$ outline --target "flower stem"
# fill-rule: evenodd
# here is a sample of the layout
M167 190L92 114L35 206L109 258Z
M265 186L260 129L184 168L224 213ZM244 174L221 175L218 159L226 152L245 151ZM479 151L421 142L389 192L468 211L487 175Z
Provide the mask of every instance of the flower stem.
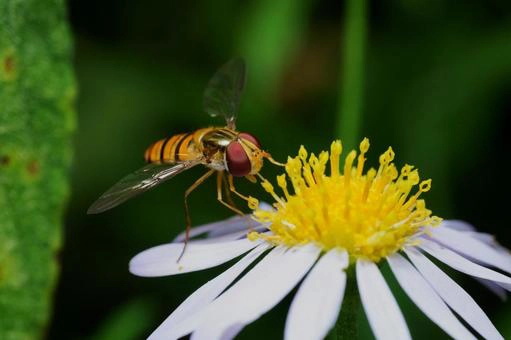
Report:
M354 340L358 339L357 317L359 309L360 302L356 280L355 267L356 266L352 265L346 270L347 278L346 287L343 301L338 319L334 328L329 334L328 339L331 340Z
M342 65L339 89L339 97L336 133L343 141L345 151L354 149L360 137L360 128L362 111L365 45L366 45L367 9L367 5L366 0L347 0L345 11L345 25L344 30L345 34L343 38Z

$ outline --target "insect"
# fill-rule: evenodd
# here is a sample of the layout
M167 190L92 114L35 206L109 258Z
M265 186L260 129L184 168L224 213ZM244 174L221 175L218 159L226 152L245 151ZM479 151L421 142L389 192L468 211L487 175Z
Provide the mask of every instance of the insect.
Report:
M148 147L145 152L145 159L148 164L120 180L94 202L88 210L89 214L100 213L115 207L129 199L142 193L172 178L182 172L198 165L205 165L209 170L187 189L184 194L184 201L186 225L185 247L188 240L191 221L187 200L189 194L207 179L216 173L217 177L217 200L230 209L239 214L243 214L234 204L230 196L231 191L245 200L249 199L235 190L233 177L245 177L254 182L262 167L264 158L277 165L283 165L274 160L268 152L262 150L258 139L249 133L237 131L235 125L240 102L240 98L244 88L246 75L246 69L244 61L239 58L231 60L221 67L210 80L205 90L203 100L204 109L211 117L222 116L226 122L226 127L213 127L201 128L193 132L175 135L155 142ZM222 185L226 194L227 202L223 199Z

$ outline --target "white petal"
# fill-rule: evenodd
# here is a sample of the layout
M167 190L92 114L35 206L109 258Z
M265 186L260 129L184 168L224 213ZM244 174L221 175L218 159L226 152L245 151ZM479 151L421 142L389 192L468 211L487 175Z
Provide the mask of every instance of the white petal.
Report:
M482 243L486 244L497 251L508 256L508 261L511 261L511 256L510 251L498 243L494 235L487 233L483 232L469 231L460 231L464 233L463 234L471 237L482 242ZM440 229L445 228L445 227L446 226L443 225L439 226Z
M250 252L234 265L224 272L198 289L176 308L168 318L153 332L149 338L151 340L162 339L176 339L190 333L197 325L201 318L195 317L200 311L208 305L226 289L239 275L270 246L266 244L261 244ZM187 319L188 322L182 322ZM182 326L186 323L186 327Z
M468 235L485 243L489 245L497 250L505 253L509 255L509 250L500 245L496 240L495 236L491 234L482 232L477 232L475 228L465 222L456 220L449 220L441 223L440 228L449 228L458 231L462 232L466 235Z
M411 263L402 256L396 253L387 258L390 267L400 285L413 302L418 306L420 310L449 335L456 339L476 339L460 322L437 294L414 267Z
M183 249L183 243L174 243L157 246L144 251L135 256L130 262L129 267L130 272L136 275L149 277L171 275L201 270L219 265L228 261L246 252L261 243L260 241L251 241L246 238L241 240L220 243L202 244L189 243L183 256L179 262L177 261Z
M511 292L511 285L507 284L501 283L496 282L496 284L497 284L504 289Z
M500 298L503 302L507 300L507 296L506 289L504 288L498 284L492 281L478 278L475 278L475 279Z
M474 226L464 221L460 220L443 220L439 227L443 226L449 228L459 231L474 231L476 230Z
M358 260L356 266L357 283L362 303L370 325L376 338L393 340L398 339L411 339L409 331L404 318L397 303L376 264L366 260Z
M259 232L263 232L267 230L270 225L269 223L261 224L251 220L250 223L246 223L241 230L237 231L233 228L232 230L224 229L219 229L213 230L209 233L207 237L210 238L227 237L225 236L236 234L242 234L246 235L253 231Z
M192 240L190 244L219 243L221 242L232 241L244 238L248 235L248 230L244 230L242 231L234 232L214 237L210 237L202 239L198 239ZM264 233L264 232L268 233L266 225L259 225L259 227L251 229L251 231L255 231L260 233Z
M193 238L206 233L208 238L213 237L223 236L223 235L241 231L247 231L253 230L258 231L266 229L268 225L262 225L252 219L249 214L242 216L234 216L224 220L211 223L196 227L190 229L190 238L193 239ZM174 238L173 242L184 242L186 235L186 231L183 231ZM272 210L273 208L268 204L264 202L260 202L259 208L262 210Z
M487 233L477 232L469 232L468 234L474 238L475 238L491 246L494 246L498 244L495 238L495 236Z
M266 202L261 201L259 204L259 209L266 211L271 211L276 209L270 204Z
M432 228L432 238L436 241L460 253L470 257L480 262L496 267L509 273L511 273L511 256L496 249L484 242L472 237L466 233L447 228L438 227L436 228Z
M417 250L409 247L405 252L422 275L429 282L433 288L447 304L452 309L462 318L475 330L484 337L488 339L504 339L491 322L484 312L467 292L446 274L435 265L424 255Z
M229 232L238 231L247 229L247 216L234 216L224 220L211 223L196 227L190 229L190 238L191 238L216 230L229 230ZM186 232L184 231L179 234L172 242L181 242L185 240Z
M343 270L348 267L349 261L348 254L344 251L334 249L322 256L312 269L304 280L297 292L291 305L287 318L285 330L285 339L293 340L322 339L326 336L335 323L342 303L346 281L346 274Z
M456 230L462 232L466 235L479 240L484 243L487 244L496 250L508 256L508 261L511 261L511 256L510 251L501 245L497 242L495 236L488 233L481 232L477 232L475 228L465 222L461 221L453 220L445 221L438 227L440 228L448 228Z
M420 243L419 247L446 264L459 271L472 276L493 281L496 281L500 283L511 284L511 278L502 274L482 266L471 261L462 256L457 253L434 242L424 239Z
M220 340L229 340L234 339L239 332L244 328L244 325L242 324L236 324L232 326L231 326L223 333L221 338L218 339Z
M249 232L250 231L260 231L268 229L269 224L261 224L253 220L251 215L247 215L243 216L237 216L242 219L241 223L237 225L233 223L232 225L212 228L207 237L216 237L224 235L232 232L241 231ZM259 209L267 211L273 210L273 207L269 204L264 202L260 202Z
M233 327L239 331L247 324L255 320L268 311L289 293L303 277L314 263L319 255L320 250L311 244L307 246L290 248L278 247L273 250L265 257L251 270L229 289L212 303L208 307L200 326L192 335L193 340L225 338L228 334L232 334Z

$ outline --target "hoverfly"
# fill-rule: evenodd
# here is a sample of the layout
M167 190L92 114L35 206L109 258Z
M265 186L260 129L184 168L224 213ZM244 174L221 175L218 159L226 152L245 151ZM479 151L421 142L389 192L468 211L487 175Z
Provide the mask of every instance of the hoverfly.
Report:
M206 166L209 170L185 191L184 200L186 227L186 234L185 245L188 240L191 221L187 200L189 194L213 174L217 173L217 200L230 209L239 214L244 214L232 204L229 190L247 201L247 197L236 191L233 181L233 177L245 177L254 182L262 167L264 158L277 165L283 165L274 160L269 153L263 151L257 138L247 132L238 132L235 125L241 97L245 83L246 68L243 59L237 58L229 61L216 72L207 85L203 99L204 110L212 117L221 116L226 120L226 127L212 127L202 128L190 133L179 134L157 141L149 146L145 152L145 160L148 164L120 180L91 205L87 212L91 214L100 213L115 207L129 199L150 189L199 164ZM229 202L224 201L222 194L223 185Z

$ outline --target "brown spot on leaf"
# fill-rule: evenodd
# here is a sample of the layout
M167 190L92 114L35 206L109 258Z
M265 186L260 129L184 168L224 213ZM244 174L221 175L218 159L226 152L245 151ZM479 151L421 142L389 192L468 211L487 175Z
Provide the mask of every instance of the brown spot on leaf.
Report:
M1 62L0 69L3 72L0 72L5 80L10 81L8 80L13 80L16 76L16 59L14 54L12 50L8 50L5 54L4 52Z
M4 71L7 73L12 73L14 70L15 66L14 57L11 55L9 55L5 57L4 62Z
M0 157L0 166L6 166L10 163L11 159L8 155L3 155L1 156Z
M39 163L35 160L33 160L27 165L27 169L28 173L34 176L38 174L40 169Z

